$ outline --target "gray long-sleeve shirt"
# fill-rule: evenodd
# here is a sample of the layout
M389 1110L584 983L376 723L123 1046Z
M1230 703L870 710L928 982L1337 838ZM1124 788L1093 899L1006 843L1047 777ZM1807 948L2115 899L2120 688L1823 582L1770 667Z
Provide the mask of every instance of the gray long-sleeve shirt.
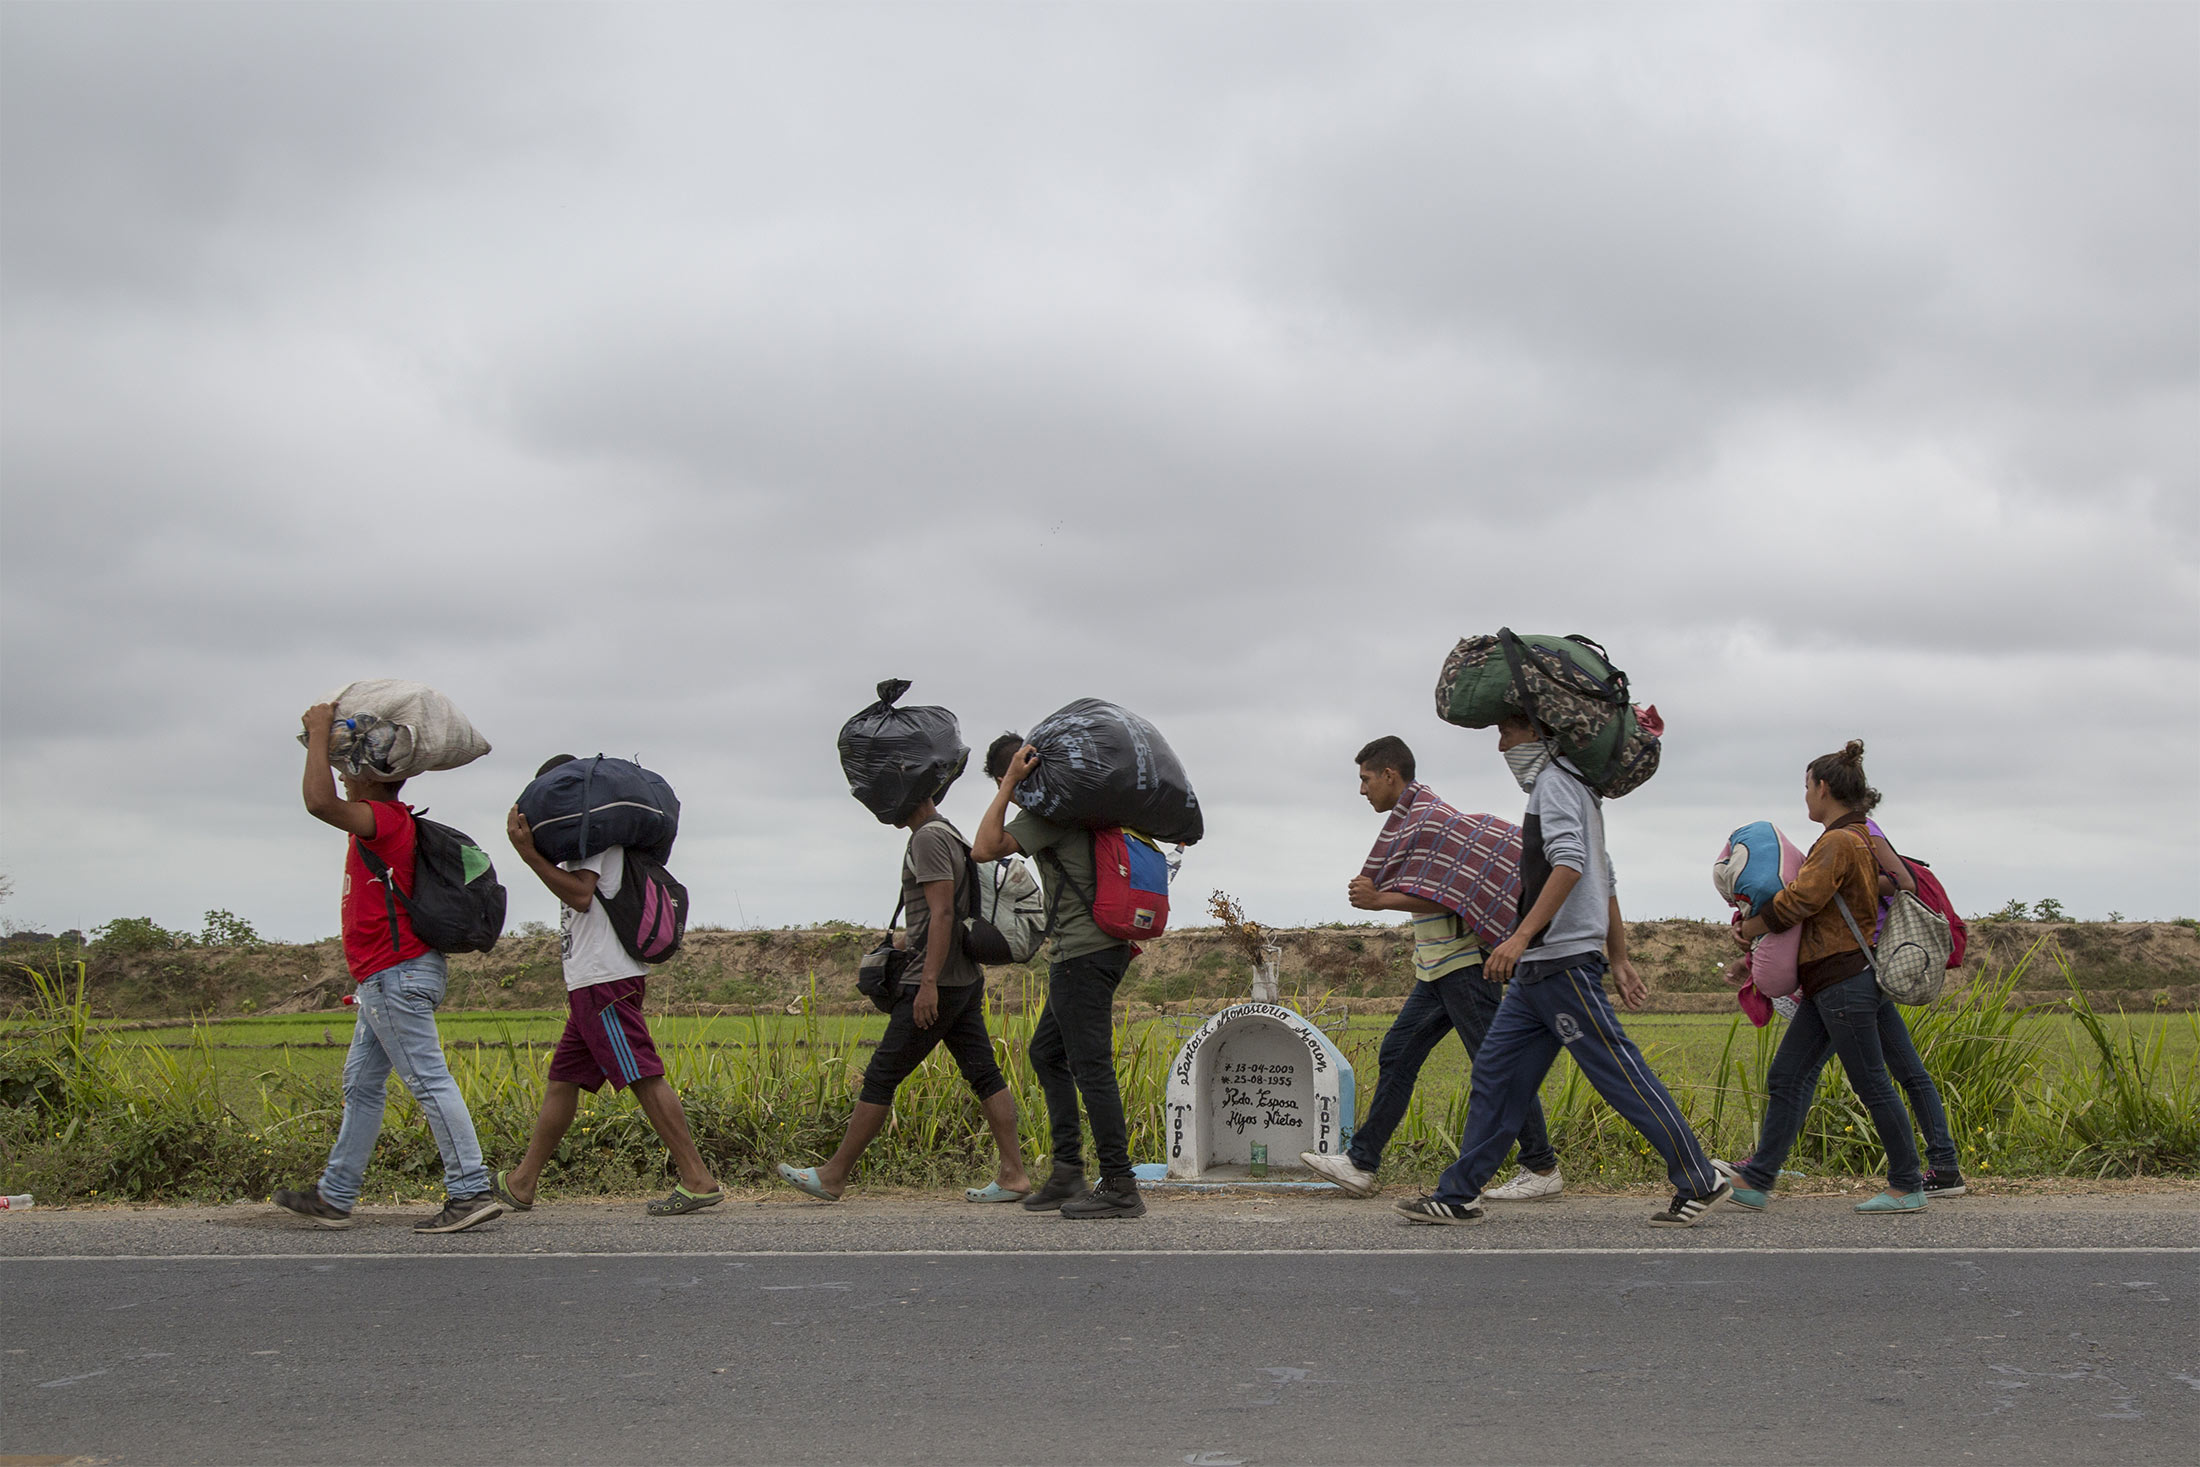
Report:
M1523 827L1521 918L1532 909L1555 867L1566 867L1580 876L1548 926L1531 940L1514 974L1517 981L1533 982L1563 968L1582 955L1601 951L1606 944L1613 876L1606 850L1600 798L1585 784L1569 761L1557 760L1543 770L1529 796Z

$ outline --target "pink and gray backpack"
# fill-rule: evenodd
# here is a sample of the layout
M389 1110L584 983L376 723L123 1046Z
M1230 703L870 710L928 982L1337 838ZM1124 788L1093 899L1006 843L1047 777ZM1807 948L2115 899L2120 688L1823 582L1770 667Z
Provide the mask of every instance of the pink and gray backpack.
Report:
M600 897L611 926L622 947L637 961L659 965L677 954L684 938L689 904L688 892L655 857L635 847L624 848L624 873L616 895Z

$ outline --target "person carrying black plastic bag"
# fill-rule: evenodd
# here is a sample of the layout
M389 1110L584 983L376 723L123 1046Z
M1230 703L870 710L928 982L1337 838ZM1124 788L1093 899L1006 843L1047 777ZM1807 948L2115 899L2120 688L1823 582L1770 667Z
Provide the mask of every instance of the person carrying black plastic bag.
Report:
M999 785L973 842L973 856L982 862L1026 852L1039 861L1052 915L1047 999L1029 1047L1029 1056L1048 1102L1053 1170L1045 1184L1022 1201L1027 1211L1053 1211L1073 1219L1136 1218L1146 1210L1130 1164L1128 1126L1112 1055L1114 997L1134 954L1130 943L1102 933L1079 894L1097 890L1092 831L1050 822L1024 811L1008 822L1005 813L1019 786L1038 766L1037 752L1017 734L1003 734L988 747L985 770ZM1099 1184L1086 1190L1079 1098L1091 1125L1100 1171Z
M842 763L853 795L882 820L910 832L901 867L901 911L909 915L904 945L918 976L903 979L882 1037L865 1070L861 1093L840 1145L827 1161L812 1168L778 1164L778 1178L819 1201L838 1201L858 1160L888 1121L897 1089L935 1048L945 1045L975 1094L1001 1155L994 1182L964 1191L967 1200L980 1203L1021 1201L1032 1191L1021 1153L1015 1100L999 1068L985 1021L983 970L962 948L962 915L975 907L968 843L936 807L968 760L953 713L939 707L895 708L908 682L893 680L880 684L880 701L848 721L841 735Z

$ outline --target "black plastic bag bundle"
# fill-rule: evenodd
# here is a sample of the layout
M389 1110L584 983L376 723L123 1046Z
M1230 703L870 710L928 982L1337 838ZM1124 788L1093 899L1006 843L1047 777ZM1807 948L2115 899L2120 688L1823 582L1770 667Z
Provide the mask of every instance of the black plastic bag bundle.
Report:
M947 708L928 706L901 708L894 706L911 685L907 680L890 679L877 684L878 701L851 717L840 731L838 743L842 767L852 794L885 825L903 824L926 799L939 799L964 770L970 751L961 741L958 720Z
M569 761L537 777L522 792L516 804L528 821L537 849L554 862L585 859L617 845L645 851L660 864L668 863L677 834L680 804L667 780L633 762L601 755Z
M1031 730L1028 740L1039 756L1039 766L1019 785L1015 798L1021 809L1053 823L1097 828L1123 825L1166 843L1194 844L1204 836L1202 812L1183 766L1156 727L1133 712L1100 699L1080 699L1050 715Z

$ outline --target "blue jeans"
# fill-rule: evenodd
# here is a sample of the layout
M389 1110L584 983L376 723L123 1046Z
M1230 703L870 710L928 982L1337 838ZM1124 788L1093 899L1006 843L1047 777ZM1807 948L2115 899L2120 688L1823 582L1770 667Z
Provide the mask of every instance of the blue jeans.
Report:
M1829 1051L1839 1055L1853 1090L1870 1114L1888 1158L1888 1189L1901 1193L1916 1192L1923 1183L1910 1118L1891 1079L1882 1038L1881 1006L1892 1007L1880 992L1875 974L1867 970L1802 999L1766 1075L1767 1103L1756 1150L1737 1173L1752 1189L1770 1190L1801 1129ZM1903 1029L1904 1046L1916 1057ZM1945 1135L1945 1115L1938 1122Z
M1602 985L1607 964L1602 954L1590 954L1534 982L1511 981L1474 1063L1468 1115L1459 1160L1443 1174L1433 1194L1439 1199L1463 1203L1475 1199L1501 1163L1562 1046L1599 1094L1661 1153L1676 1193L1691 1198L1716 1193L1721 1183L1683 1114L1620 1025Z
M1924 1134L1926 1161L1934 1171L1952 1175L1960 1174L1958 1153L1940 1093L1922 1061L1897 1004L1882 993L1878 1011L1879 1040L1889 1075L1906 1095L1919 1130ZM1814 1094L1824 1057L1803 1082L1806 1094Z
M447 963L441 954L429 953L375 973L357 984L358 1021L344 1067L344 1110L339 1132L318 1185L323 1199L347 1211L356 1205L368 1161L383 1124L388 1077L394 1068L429 1125L443 1160L445 1188L451 1197L471 1197L489 1191L489 1178L470 1114L445 1061L434 1017L446 991Z
M1386 1143L1407 1111L1420 1069L1445 1034L1456 1031L1471 1060L1477 1056L1500 1005L1504 986L1484 979L1480 964L1441 977L1416 982L1379 1049L1379 1076L1366 1119L1359 1125L1346 1157L1362 1171L1376 1172ZM1520 1164L1546 1173L1558 1165L1538 1100L1531 1099L1519 1132Z

